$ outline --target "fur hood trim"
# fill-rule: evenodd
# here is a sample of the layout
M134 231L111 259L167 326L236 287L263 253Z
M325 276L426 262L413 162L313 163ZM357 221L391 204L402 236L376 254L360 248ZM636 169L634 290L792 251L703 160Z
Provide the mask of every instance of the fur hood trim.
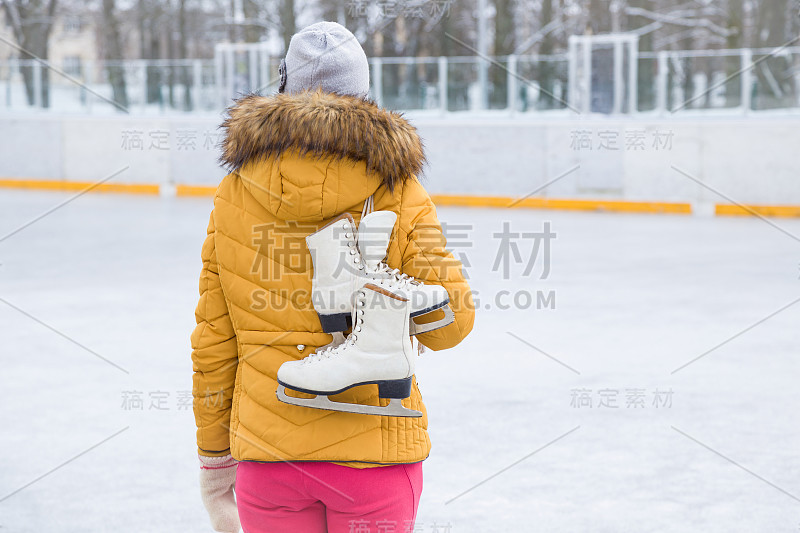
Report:
M380 175L383 183L391 190L412 175L419 175L425 162L424 147L415 129L398 113L382 109L373 102L361 98L313 90L295 94L277 94L273 96L247 95L238 100L228 110L228 116L221 126L225 131L220 162L231 171L237 170L250 161L280 155L290 149L320 157L330 156L365 162L368 170Z

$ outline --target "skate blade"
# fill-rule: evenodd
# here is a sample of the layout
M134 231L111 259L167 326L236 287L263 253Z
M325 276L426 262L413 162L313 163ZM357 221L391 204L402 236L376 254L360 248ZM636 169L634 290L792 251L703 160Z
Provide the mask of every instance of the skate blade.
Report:
M409 320L410 324L410 335L416 335L444 327L454 322L454 313L448 304L440 308L444 312L445 316L441 319L433 322L422 324L418 324L412 319Z
M313 398L299 398L287 396L285 386L279 384L276 394L280 401L289 404L298 406L318 409L361 414L384 416L407 417L417 418L422 416L421 412L404 407L401 403L401 400L396 398L390 399L390 403L386 406L379 406L355 404L331 401L328 396L322 395L318 395Z

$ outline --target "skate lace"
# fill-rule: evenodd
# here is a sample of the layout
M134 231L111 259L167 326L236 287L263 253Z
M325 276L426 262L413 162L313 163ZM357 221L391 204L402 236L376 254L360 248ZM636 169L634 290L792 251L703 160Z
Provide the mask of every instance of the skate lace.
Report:
M340 345L329 347L305 357L302 361L303 364L312 364L339 355L344 348L354 345L357 339L363 323L364 308L366 304L366 295L365 291L361 290L357 293L356 303L351 314L353 327L351 332Z
M358 270L362 270L365 268L358 247L355 230L354 231L346 222L343 227L346 231L344 235L345 239L347 239L348 252L351 257L351 260Z
M312 364L339 354L341 348L350 343L350 335L345 340L345 342L337 346L333 347L329 347L321 351L316 352L304 358L302 361L303 364Z
M387 281L389 285L402 288L411 285L418 285L421 283L413 278L413 277L401 272L399 269L390 267L383 261L378 264L375 274L388 276L385 278L381 277L377 279L378 283L382 284Z

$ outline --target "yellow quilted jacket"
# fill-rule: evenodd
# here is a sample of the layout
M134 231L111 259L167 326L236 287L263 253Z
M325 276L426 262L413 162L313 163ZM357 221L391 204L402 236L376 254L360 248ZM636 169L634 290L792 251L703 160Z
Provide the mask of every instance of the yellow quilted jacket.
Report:
M200 279L200 298L196 311L197 326L192 335L193 392L199 454L211 456L231 453L236 460L279 461L330 461L357 467L422 461L431 451L425 410L416 381L404 406L423 411L422 418L398 418L316 410L278 402L276 372L284 361L303 358L333 339L323 331L311 301L312 262L304 238L346 211L358 222L364 201L372 194L375 210L392 210L399 216L385 262L427 283L442 284L448 291L456 322L418 337L419 341L433 351L454 347L472 330L474 316L472 297L458 261L447 251L434 204L416 177L424 163L422 144L415 130L401 117L362 99L310 91L299 95L249 96L236 102L224 123L223 162L231 171L218 186L202 252L203 266ZM378 405L377 385L364 385L334 396L332 400ZM440 311L415 320L420 322L441 318Z

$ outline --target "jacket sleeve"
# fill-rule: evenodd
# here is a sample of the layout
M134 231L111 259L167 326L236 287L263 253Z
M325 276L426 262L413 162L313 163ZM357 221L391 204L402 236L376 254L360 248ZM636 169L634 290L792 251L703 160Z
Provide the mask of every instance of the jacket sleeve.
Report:
M197 325L191 336L193 371L193 407L197 430L198 454L206 456L220 456L229 453L230 443L229 430L232 399L238 363L238 348L235 334L221 286L215 248L215 236L214 213L212 212L201 254L203 265L199 283L200 297L195 313Z
M466 337L473 327L475 313L471 290L463 274L461 262L446 249L446 240L436 213L435 205L428 194L416 178L412 178L404 185L398 226L401 233L402 259L402 271L426 283L442 285L448 292L455 321L447 326L416 336L421 343L432 350L440 350L453 347ZM441 319L445 314L440 310L413 319L419 324Z

